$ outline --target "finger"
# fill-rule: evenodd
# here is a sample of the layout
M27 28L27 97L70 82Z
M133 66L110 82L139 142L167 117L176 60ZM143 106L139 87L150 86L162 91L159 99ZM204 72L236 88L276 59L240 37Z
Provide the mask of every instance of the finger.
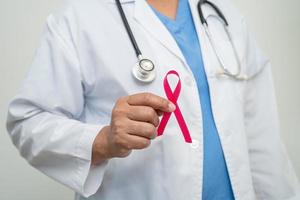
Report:
M135 135L141 137L143 137L147 139L153 139L157 136L157 132L156 127L152 124L146 122L142 122L130 120L130 122L128 122L128 126L127 133L129 133L131 135Z
M124 135L124 138L126 142L125 146L127 147L125 148L131 150L136 149L144 149L151 145L151 140L144 137L142 137L134 135L126 134L128 135Z
M176 108L174 104L168 100L159 96L149 93L141 93L133 95L132 95L128 97L127 101L129 105L138 106L149 106L156 110L159 110L165 112L173 112Z
M165 113L159 110L156 110L156 112L159 117L163 115Z
M129 119L136 121L148 122L152 124L156 127L159 125L159 117L157 113L153 108L146 106L130 106L128 116Z

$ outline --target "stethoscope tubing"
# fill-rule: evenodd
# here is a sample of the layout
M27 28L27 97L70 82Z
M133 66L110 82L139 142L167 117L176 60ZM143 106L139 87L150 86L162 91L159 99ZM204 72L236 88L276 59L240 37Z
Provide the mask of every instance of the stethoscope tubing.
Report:
M134 48L137 58L140 58L142 54L142 53L138 45L131 28L129 24L126 16L123 9L121 4L120 1L121 0L116 0L116 2L119 12L121 16L121 18L126 29L128 35Z
M211 2L207 0L200 0L197 5L199 15L201 23L202 23L202 25L206 24L208 26L207 20L205 19L202 8L202 5L207 4L211 6L215 11L218 15L223 21L227 27L229 26L228 22L226 18L219 8L214 4Z
M242 81L249 79L245 76L241 76L241 62L238 56L238 54L230 33L228 29L229 24L223 13L221 11L215 4L210 1L206 0L199 0L197 6L200 19L201 22L209 39L211 45L221 66L219 71L218 75L225 75L231 78ZM207 20L204 16L203 12L202 7L205 3L206 4L210 6L217 13L218 17L222 20L226 34L230 41L237 63L237 72L235 73L230 72L226 67L219 53L216 49L209 30L209 26ZM133 33L123 9L120 0L116 0L116 4L118 9L125 28L129 37L136 54L138 61L137 65L138 64L141 69L139 70L143 70L143 67L141 65L141 60L150 60L148 59L144 59L141 51ZM151 76L151 72L146 70L143 71ZM136 76L137 72L133 72L134 76ZM154 70L154 66L153 69L153 73L155 73ZM136 78L140 80L142 80L137 77ZM146 82L152 82L147 80ZM153 63L152 60L151 63Z
M206 34L208 38L214 52L217 58L217 59L221 66L219 72L216 74L221 75L225 75L231 78L241 81L247 80L249 78L241 75L241 62L238 56L237 50L232 40L232 38L229 30L228 29L229 25L227 20L223 13L221 11L216 5L211 2L207 0L200 0L197 5L200 20L204 28ZM230 42L231 47L234 54L235 59L237 63L237 72L235 73L229 71L226 67L224 63L225 63L220 54L216 48L216 46L211 36L211 34L209 30L209 25L206 18L205 19L204 14L202 8L202 7L205 3L206 4L210 6L216 12L219 19L221 19L223 24L224 30Z

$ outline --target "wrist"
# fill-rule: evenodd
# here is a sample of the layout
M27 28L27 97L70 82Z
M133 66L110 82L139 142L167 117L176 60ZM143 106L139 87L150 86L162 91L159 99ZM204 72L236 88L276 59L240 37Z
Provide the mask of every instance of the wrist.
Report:
M92 165L98 165L107 160L111 158L109 148L108 137L107 137L110 132L110 126L107 126L103 127L96 137L93 144L92 151Z

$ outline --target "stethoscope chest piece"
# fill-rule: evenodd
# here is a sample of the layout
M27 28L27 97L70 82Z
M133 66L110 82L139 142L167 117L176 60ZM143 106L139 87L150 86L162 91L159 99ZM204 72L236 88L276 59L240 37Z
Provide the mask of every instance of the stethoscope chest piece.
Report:
M154 64L151 60L147 59L141 58L135 65L132 69L132 73L135 78L140 81L145 83L149 83L155 80L156 76L155 68Z
M239 80L246 80L245 76L241 76L241 62L238 55L238 52L232 40L232 37L228 29L229 24L225 17L219 8L213 3L209 0L199 0L197 5L200 18L201 22L205 29L205 31L216 56L221 66L220 73L218 71L217 75L225 75L234 79ZM156 79L156 70L154 64L151 60L143 58L142 53L138 45L127 19L121 4L119 0L115 0L117 4L118 9L124 25L136 54L138 61L132 69L132 73L135 78L140 81L145 83L149 83ZM209 25L207 20L209 16L218 16L219 21L221 21L224 27L227 36L230 42L235 58L237 62L237 72L232 72L226 68L225 63L221 56L220 52L217 50L216 45L213 40L211 34L209 30ZM216 13L218 15L210 15L207 17L205 17L201 7L206 4L212 8Z

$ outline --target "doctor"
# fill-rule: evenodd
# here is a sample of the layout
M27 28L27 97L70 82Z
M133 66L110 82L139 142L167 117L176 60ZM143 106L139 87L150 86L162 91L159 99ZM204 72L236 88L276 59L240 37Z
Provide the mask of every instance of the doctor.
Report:
M9 106L7 127L14 144L33 167L76 192L76 199L113 200L232 200L290 200L299 199L299 184L280 139L276 106L270 63L258 48L248 32L245 21L228 0L214 0L201 4L196 0L121 0L120 4L114 0L80 0L67 4L64 8L49 16L41 42L36 54L29 73L20 90ZM171 97L176 93L175 88L181 84L181 89L173 100L167 92L166 83L171 87ZM162 116L172 115L161 130ZM144 71L134 71L140 67L144 67ZM182 130L183 124L187 126L187 131ZM177 119L180 110L182 120ZM166 76L169 71L174 72Z

